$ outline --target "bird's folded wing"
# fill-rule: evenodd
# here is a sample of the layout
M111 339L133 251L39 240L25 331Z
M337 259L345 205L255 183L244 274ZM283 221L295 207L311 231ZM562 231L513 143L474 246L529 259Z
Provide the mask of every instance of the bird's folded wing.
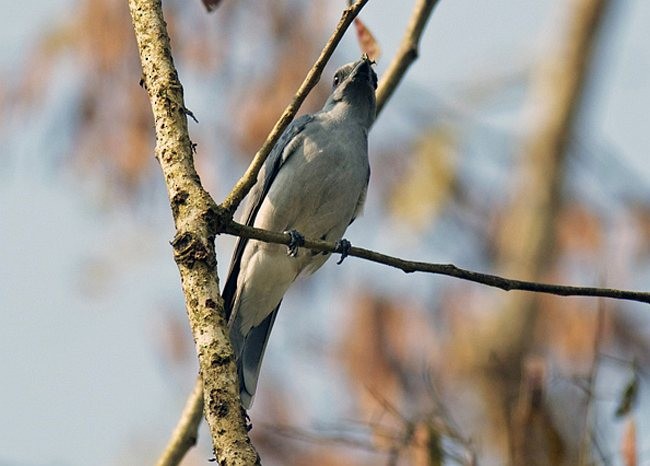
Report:
M272 150L260 171L257 182L249 193L246 208L242 217L248 226L253 226L258 211L281 167L291 155L295 149L289 147L292 140L302 132L307 125L314 119L314 115L304 115L291 123L284 132ZM237 281L240 269L240 261L248 239L239 237L231 261L226 283L223 290L226 314L226 319L230 320L234 301L236 294Z

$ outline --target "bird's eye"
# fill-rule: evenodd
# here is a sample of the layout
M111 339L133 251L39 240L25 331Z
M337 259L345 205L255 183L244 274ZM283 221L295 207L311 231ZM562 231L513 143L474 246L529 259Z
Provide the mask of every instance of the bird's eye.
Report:
M337 87L340 82L340 76L341 75L337 74L334 76L333 83L333 87Z

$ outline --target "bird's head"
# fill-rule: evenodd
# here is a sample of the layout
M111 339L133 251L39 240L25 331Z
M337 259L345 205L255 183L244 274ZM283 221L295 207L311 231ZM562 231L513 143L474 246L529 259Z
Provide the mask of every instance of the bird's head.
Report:
M324 107L323 111L330 111L345 112L346 115L361 119L368 128L374 120L376 112L376 104L375 91L377 87L377 76L372 67L373 62L365 55L358 61L344 65L336 71L333 81L333 90Z

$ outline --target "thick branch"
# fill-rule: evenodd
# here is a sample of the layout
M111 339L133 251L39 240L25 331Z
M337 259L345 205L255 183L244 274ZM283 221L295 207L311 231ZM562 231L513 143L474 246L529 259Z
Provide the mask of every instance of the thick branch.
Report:
M275 125L262 146L255 155L250 165L221 205L226 210L233 213L256 182L258 173L269 154L286 128L293 119L306 97L319 80L324 68L347 29L368 0L358 0L351 6L345 9L337 26L298 90L292 101L286 108L282 115Z
M248 437L245 419L240 404L237 376L233 353L228 336L216 271L216 257L214 247L214 216L217 205L203 188L193 163L192 145L188 135L186 111L183 100L183 90L174 67L160 0L128 0L143 69L143 82L150 98L156 129L156 156L163 171L170 200L176 231L172 244L181 279L187 311L198 355L205 402L205 415L211 430L215 454L220 464L249 466L259 464L259 458Z
M377 90L377 115L379 115L383 108L394 92L409 67L417 58L420 39L429 18L434 8L440 0L417 0L410 20L397 53L391 62L387 70L384 74Z
M512 203L503 207L502 220L498 228L495 261L499 273L532 281L540 281L553 266L558 249L555 245L560 212L563 208L569 156L567 148L570 137L576 127L585 89L590 79L590 64L597 42L607 19L606 8L613 0L569 0L562 3L566 9L566 23L555 39L555 45L542 55L535 68L523 113L527 119L527 133L522 143L511 179L515 181ZM476 348L490 347L503 360L512 362L508 370L517 379L521 374L521 362L539 341L536 337L541 307L539 297L534 295L519 295L507 300L491 321L482 327L481 337L474 339ZM502 385L504 399L509 400L517 396L518 383ZM478 358L487 357L485 351L474 351ZM481 366L483 360L474 362Z
M650 293L606 288L558 285L511 279L489 274L482 273L460 268L452 264L439 264L407 260L358 247L351 247L347 255L356 257L397 268L407 273L422 272L449 276L478 283L508 291L515 290L528 291L565 296L577 296L602 297L650 303ZM224 228L224 232L230 234L271 243L284 244L289 244L290 240L289 234L269 231L240 224L233 221ZM335 243L307 238L303 246L310 250L338 253L342 252Z

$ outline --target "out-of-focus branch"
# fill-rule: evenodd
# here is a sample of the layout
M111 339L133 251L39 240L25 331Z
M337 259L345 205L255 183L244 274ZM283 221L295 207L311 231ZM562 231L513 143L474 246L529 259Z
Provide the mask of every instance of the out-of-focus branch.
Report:
M452 264L439 264L407 260L358 247L351 247L346 255L360 258L397 268L407 273L422 272L449 276L478 283L508 291L518 290L566 296L602 297L650 303L650 293L644 292L594 287L584 287L550 284L504 278L500 276L482 273L460 268ZM286 233L275 232L243 225L233 221L223 227L223 232L229 234L270 243L289 244L291 239L290 235ZM343 253L341 247L334 243L325 241L306 238L304 244L305 248L321 252Z
M410 66L418 58L419 42L427 22L434 8L440 0L417 0L412 15L397 53L391 62L383 76L377 90L377 115L379 115L385 105L392 95Z
M179 464L189 449L195 445L197 440L197 432L202 417L203 407L203 386L200 376L196 382L191 394L188 398L182 413L178 422L165 449L158 460L155 466L175 466Z
M566 162L566 147L576 123L576 118L587 81L590 62L600 28L604 22L606 7L610 0L572 0L567 3L568 13L566 34L558 41L555 49L544 55L533 74L529 99L526 105L526 113L529 120L527 129L529 133L522 145L521 154L522 165L520 172L521 183L517 195L502 229L500 244L501 261L506 271L526 274L527 279L535 279L545 271L552 256L549 252L554 241L555 220L559 209Z
M586 466L591 462L592 452L592 430L590 426L593 421L595 391L599 368L600 348L603 339L605 327L606 311L604 303L600 302L598 308L594 337L593 348L593 352L591 366L587 378L585 410L583 425L582 439L579 451L578 466Z
M323 70L345 32L368 0L357 0L353 5L345 9L338 24L315 63L311 68L290 104L286 108L261 147L255 155L248 168L221 205L226 211L233 213L256 182L258 173L264 162L286 128L293 119L306 97L319 80Z
M538 356L526 360L517 401L513 411L512 419L511 464L515 466L526 466L538 464L550 464L554 465L565 464L566 456L565 442L554 425L545 402L545 387L547 383L547 373L543 359ZM532 437L536 440L531 446L530 441Z
M160 0L128 0L143 71L142 81L150 99L156 130L156 156L163 172L170 201L176 232L172 245L181 280L188 315L198 356L205 403L204 413L210 427L216 457L220 464L232 466L251 466L259 464L259 457L249 438L244 413L241 407L236 368L223 311L223 300L219 292L214 243L214 219L217 206L202 186L193 162L193 147L189 137L187 125L187 110L184 104L182 87L172 60L169 37L167 33Z
M548 48L533 69L524 114L526 118L526 133L516 159L519 165L510 178L515 181L511 204L504 209L498 233L497 266L498 273L535 283L545 279L554 264L557 225L562 206L567 163L567 146L577 122L577 117L589 76L591 58L606 16L606 7L610 0L568 0L561 3L564 21L552 24L557 29ZM513 400L518 398L517 392L524 382L525 373L524 362L530 353L534 353L547 342L540 341L539 322L540 296L533 294L514 294L505 301L502 308L482 324L480 330L472 334L472 348L458 348L467 367L485 367L478 380L463 380L463 384L474 384L482 393L490 431L494 433L495 442L510 441L512 449L518 448L518 458L525 458L523 463L512 460L513 464L531 464L524 462L546 441L540 431L533 430L531 435L521 436L521 428L511 421L516 414ZM567 444L567 463L577 464L574 445ZM621 297L617 289L613 294L603 290L593 296ZM647 302L647 297L632 294L630 299ZM497 372L490 359L504 362ZM573 441L567 437L561 440L565 442ZM581 290L589 294L594 290ZM468 361L467 354L473 354Z

